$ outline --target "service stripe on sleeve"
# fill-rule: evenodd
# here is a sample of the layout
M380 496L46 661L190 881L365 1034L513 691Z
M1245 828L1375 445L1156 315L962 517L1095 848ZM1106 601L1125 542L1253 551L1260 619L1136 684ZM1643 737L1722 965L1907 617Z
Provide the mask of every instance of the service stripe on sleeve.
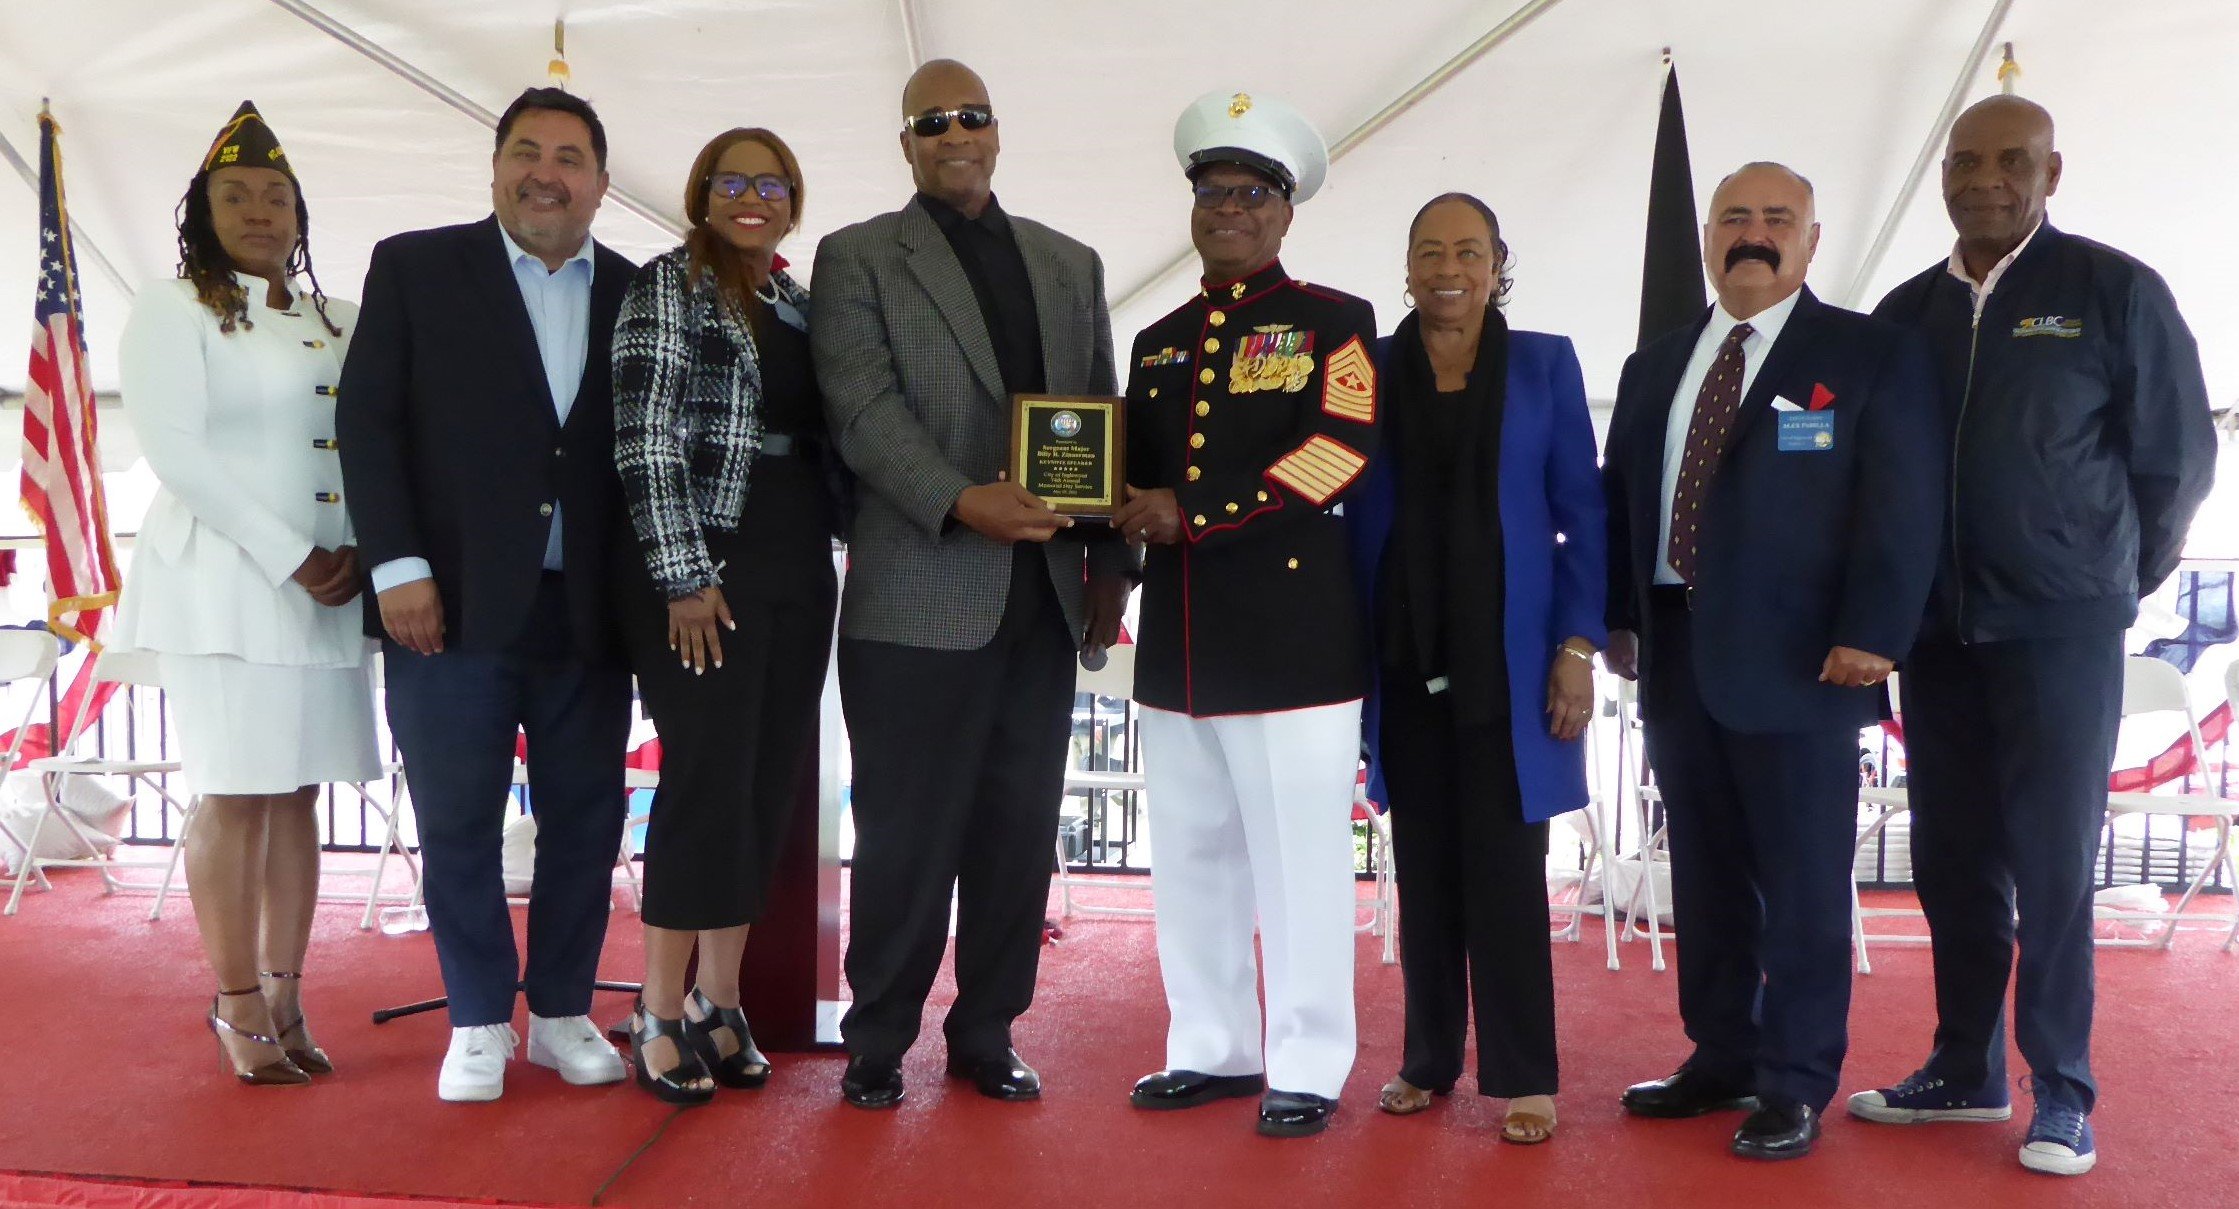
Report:
M1366 457L1329 436L1317 434L1277 462L1269 471L1270 478L1318 506L1324 505L1355 478L1366 464Z

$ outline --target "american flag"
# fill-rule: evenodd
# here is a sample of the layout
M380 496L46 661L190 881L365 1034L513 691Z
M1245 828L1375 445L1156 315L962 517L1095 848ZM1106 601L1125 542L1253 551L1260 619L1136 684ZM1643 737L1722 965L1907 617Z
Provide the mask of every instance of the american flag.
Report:
M97 631L102 609L114 603L120 581L112 548L97 445L97 419L87 364L76 268L64 196L58 126L49 114L40 114L40 266L24 413L21 500L45 539L48 576L53 597L49 612L50 628L70 638L90 637Z

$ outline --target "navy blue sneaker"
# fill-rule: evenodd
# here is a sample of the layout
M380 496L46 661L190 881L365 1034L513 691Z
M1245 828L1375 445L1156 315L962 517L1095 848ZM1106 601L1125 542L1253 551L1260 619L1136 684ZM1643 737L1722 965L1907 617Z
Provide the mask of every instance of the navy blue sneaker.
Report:
M1961 1089L1923 1070L1912 1074L1895 1086L1856 1093L1847 1099L1849 1114L1868 1121L1903 1125L1943 1122L1999 1122L2011 1119L2013 1107L2001 1081L1981 1088Z
M2086 1114L2078 1108L2040 1096L2033 1114L2026 1141L2018 1153L2021 1165L2030 1171L2063 1176L2081 1175L2091 1170L2096 1162L2094 1135Z

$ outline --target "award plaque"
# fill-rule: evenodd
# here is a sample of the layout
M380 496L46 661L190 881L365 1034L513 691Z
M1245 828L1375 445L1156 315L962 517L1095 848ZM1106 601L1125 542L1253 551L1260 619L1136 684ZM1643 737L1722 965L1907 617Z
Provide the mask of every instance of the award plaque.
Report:
M1122 502L1125 481L1123 399L1119 397L1059 396L1020 394L1013 396L1010 454L1007 465L1010 479L1051 504L1063 514L1080 519L1107 519Z

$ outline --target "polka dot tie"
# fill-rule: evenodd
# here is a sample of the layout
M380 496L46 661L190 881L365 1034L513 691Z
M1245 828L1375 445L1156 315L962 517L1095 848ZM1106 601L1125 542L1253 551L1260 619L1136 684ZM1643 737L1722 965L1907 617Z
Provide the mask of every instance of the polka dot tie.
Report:
M1741 402L1745 361L1742 345L1754 330L1748 323L1737 324L1723 340L1699 392L1686 436L1685 451L1671 503L1671 522L1667 561L1681 579L1691 584L1695 577L1695 562L1704 505L1708 499Z

